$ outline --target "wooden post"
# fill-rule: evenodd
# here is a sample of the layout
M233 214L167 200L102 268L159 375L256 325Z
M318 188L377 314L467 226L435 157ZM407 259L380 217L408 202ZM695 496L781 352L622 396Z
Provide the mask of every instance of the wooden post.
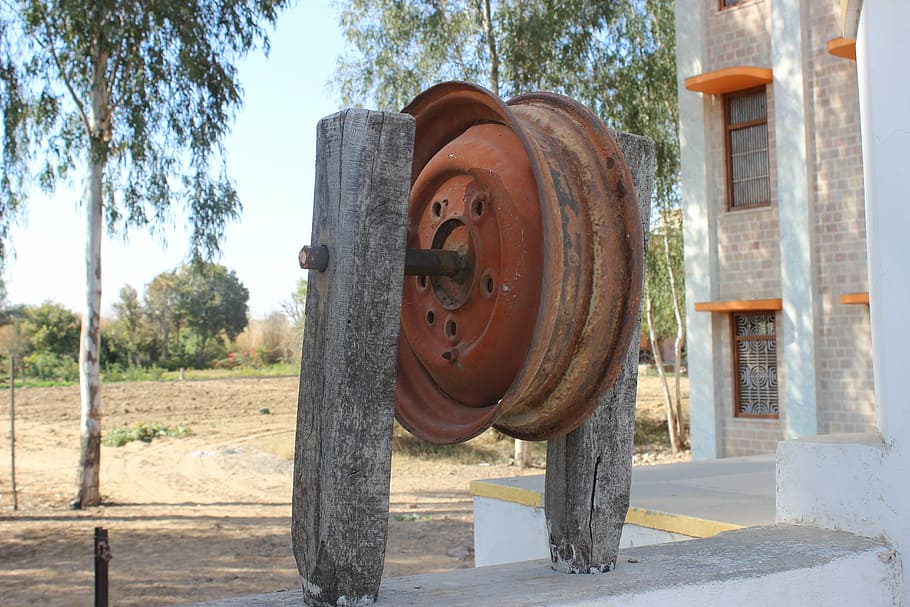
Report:
M306 604L337 607L365 605L376 601L382 573L388 524L389 489L398 339L405 256L407 209L411 175L415 121L410 115L347 109L320 121L318 128L313 232L310 244L328 248L328 263L324 272L309 271L298 407L292 510L292 540Z
M15 403L14 370L15 356L10 354L9 374L10 390L9 415L10 415L10 439L11 473L10 471L11 479L12 508L15 512L18 508L15 469Z
M108 607L109 601L109 563L111 556L107 530L100 527L94 527L94 534L95 600L94 607Z
M597 397L601 404L596 411L581 427L564 437L549 441L545 487L545 510L549 535L550 551L554 569L568 573L597 573L611 570L615 567L623 524L628 510L631 479L631 465L638 369L640 314L621 373L614 386ZM655 160L655 144L648 138L614 132L632 174L640 205L646 251Z

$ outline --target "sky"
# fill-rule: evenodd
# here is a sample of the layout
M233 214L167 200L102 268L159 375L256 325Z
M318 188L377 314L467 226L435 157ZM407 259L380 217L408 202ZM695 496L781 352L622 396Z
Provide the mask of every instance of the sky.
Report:
M228 166L244 207L241 218L228 226L222 245L222 257L216 261L235 271L250 293L250 318L261 318L280 309L280 302L289 298L299 278L306 278L297 261L298 249L309 243L314 186L316 124L321 118L340 110L338 96L328 85L343 44L337 17L327 0L299 2L282 14L270 36L271 48L268 59L258 50L237 65L245 101L225 142ZM34 190L24 220L12 230L11 241L15 256L9 260L5 275L9 304L39 304L50 299L80 313L85 308L85 219L82 182L77 179L71 188L60 188L49 198ZM106 235L102 244L102 316L111 316L122 286L129 283L141 293L155 275L180 265L187 257L189 240L184 217L175 213L173 224L166 229L166 244L140 230L130 230L128 241Z

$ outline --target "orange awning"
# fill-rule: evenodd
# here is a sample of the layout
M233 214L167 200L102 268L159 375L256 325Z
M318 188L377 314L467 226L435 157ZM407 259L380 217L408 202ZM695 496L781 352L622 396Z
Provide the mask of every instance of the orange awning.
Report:
M702 74L686 79L685 86L687 90L714 95L734 92L767 84L773 81L773 74L771 69L751 66L736 66L722 69Z
M856 60L856 40L845 38L835 38L828 41L827 46L828 53L835 56L852 60Z
M857 293L847 293L839 296L839 302L842 304L869 304L869 292L859 292Z
M770 299L742 300L733 300L695 303L695 311L706 312L722 312L720 313L737 312L770 311L777 311L782 309L782 300L778 298Z

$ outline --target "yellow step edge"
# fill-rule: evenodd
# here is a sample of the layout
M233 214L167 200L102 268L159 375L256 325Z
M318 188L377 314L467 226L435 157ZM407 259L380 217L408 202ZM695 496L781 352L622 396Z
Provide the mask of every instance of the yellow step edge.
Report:
M698 538L710 537L719 533L742 528L741 525L635 507L630 507L624 523ZM538 508L543 507L541 492L523 488L476 480L470 482L469 491L475 497L483 497Z
M476 497L485 497L532 507L543 507L541 492L517 487L475 480L470 482L469 486L469 490L472 495Z
M701 518L634 507L630 507L624 523L659 530L670 532L697 538L711 537L719 533L742 528L744 526L716 521Z

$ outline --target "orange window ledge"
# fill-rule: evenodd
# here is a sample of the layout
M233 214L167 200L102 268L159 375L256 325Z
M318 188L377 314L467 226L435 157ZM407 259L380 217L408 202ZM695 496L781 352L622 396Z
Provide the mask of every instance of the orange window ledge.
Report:
M835 38L827 41L827 49L829 54L839 57L856 61L856 41L852 39L842 38Z
M782 298L773 298L771 299L745 300L738 300L706 302L695 303L695 311L704 312L718 312L722 313L729 312L777 311L782 309Z
M858 293L847 293L839 296L839 302L842 304L852 305L869 304L869 292L860 292Z
M735 92L768 84L773 81L773 74L771 69L751 66L736 66L722 69L694 76L685 80L685 86L687 90L713 95Z

